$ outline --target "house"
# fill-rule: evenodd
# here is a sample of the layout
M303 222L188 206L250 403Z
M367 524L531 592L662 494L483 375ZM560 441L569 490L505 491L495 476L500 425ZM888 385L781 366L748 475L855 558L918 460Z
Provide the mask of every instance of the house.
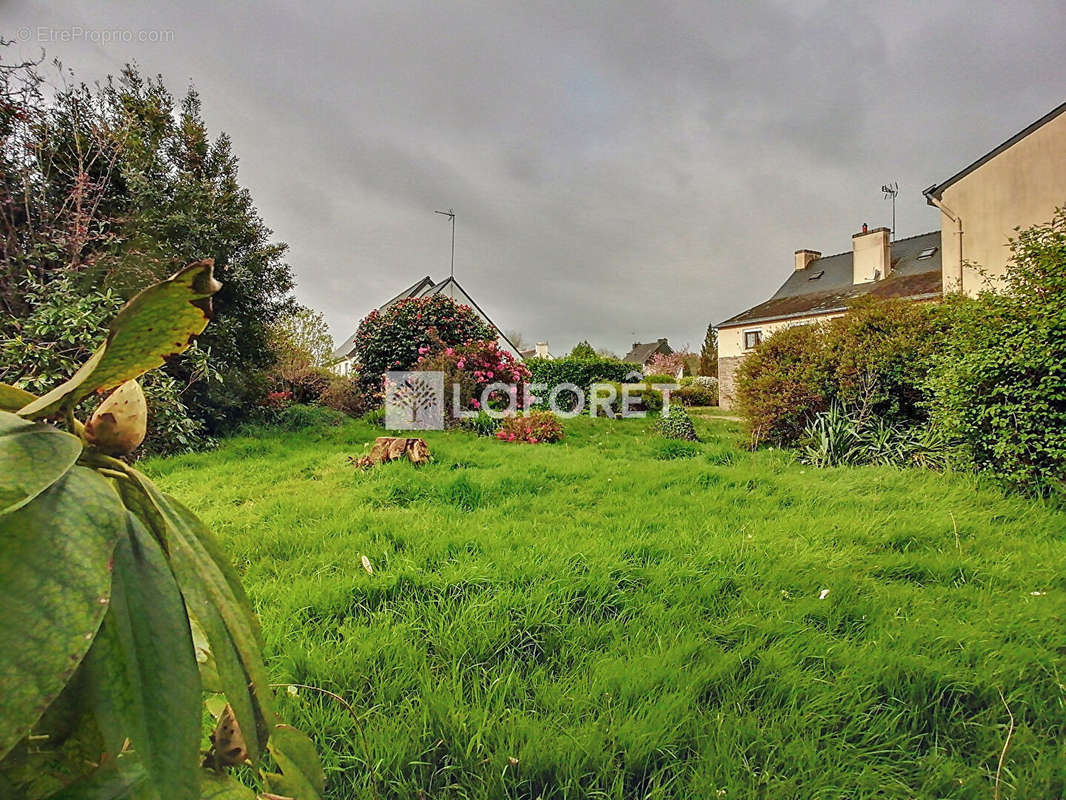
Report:
M1066 206L1066 102L944 181L923 191L927 202L940 210L944 269L944 290L974 294L986 286L986 281L973 266L979 266L993 282L1005 271L1010 254L1007 241L1017 229L1048 222L1056 208Z
M534 348L524 349L518 352L523 360L537 358L549 360L553 360L554 356L549 351L547 342L537 342Z
M622 359L625 362L638 364L642 367L646 367L654 355L659 354L669 355L673 353L666 338L659 338L655 342L647 343L633 343L631 351Z
M470 306L473 311L495 331L502 349L507 350L521 360L522 356L518 349L452 276L437 284L427 275L379 307L378 311L383 312L402 300L429 297L434 295L443 294L455 300L458 304ZM346 375L351 373L354 367L355 332L333 352L331 369L338 374Z
M893 241L888 228L863 229L852 237L852 250L826 257L813 250L796 250L792 273L771 298L718 324L720 403L726 409L733 404L735 370L745 355L773 332L789 326L817 323L844 314L850 301L861 295L922 301L939 301L945 292L958 291L974 294L988 285L974 265L978 265L993 280L1004 272L1009 256L1008 240L1017 228L1050 221L1056 207L1066 204L1066 102L955 175L923 192L928 202L941 210L941 230Z

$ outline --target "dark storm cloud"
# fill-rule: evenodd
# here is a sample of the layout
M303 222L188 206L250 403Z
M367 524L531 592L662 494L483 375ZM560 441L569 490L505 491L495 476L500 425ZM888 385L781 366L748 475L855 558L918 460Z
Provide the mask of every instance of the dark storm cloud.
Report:
M1063 100L1062 10L1058 3L1014 4L959 2L878 4L537 2L521 3L223 4L193 0L178 6L148 3L122 9L110 3L7 4L0 25L29 54L44 28L47 50L91 81L135 58L147 71L163 73L177 94L191 81L201 93L209 125L232 135L243 178L277 237L289 242L302 302L326 312L336 337L345 337L364 312L427 273L439 277L447 271L449 230L433 209L454 207L458 214L456 274L500 326L551 342L557 353L583 338L623 353L632 340L662 336L698 347L706 325L763 299L787 276L795 248L844 251L861 223L887 224L891 210L877 190L885 180L899 180L898 234L924 233L938 224L919 191L953 173ZM131 31L134 41L62 41L62 30ZM170 41L136 42L139 31L170 31Z

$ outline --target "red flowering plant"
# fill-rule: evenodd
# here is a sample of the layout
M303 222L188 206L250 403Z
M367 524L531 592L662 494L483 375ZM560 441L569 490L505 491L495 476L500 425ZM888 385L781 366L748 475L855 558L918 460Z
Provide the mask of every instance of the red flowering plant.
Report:
M562 439L564 434L563 427L553 413L546 411L534 411L504 419L500 428L496 434L497 438L504 441L529 443L533 444L558 442Z
M373 311L361 321L355 337L354 350L359 372L359 387L374 406L381 403L384 372L414 369L420 357L442 348L462 346L473 341L493 338L495 331L470 306L462 305L442 294L428 297L403 299L382 311Z
M267 408L276 409L282 409L287 407L292 404L294 394L290 391L276 391L268 393L262 404Z
M454 387L458 387L460 410L482 410L482 398L485 389L494 384L506 384L507 390L496 389L489 394L489 407L495 410L503 410L513 406L517 410L523 410L533 403L526 386L531 376L529 369L510 352L501 348L494 339L473 340L458 346L449 346L437 339L419 348L417 370L442 371L445 375L446 415L454 418L455 401L453 397Z

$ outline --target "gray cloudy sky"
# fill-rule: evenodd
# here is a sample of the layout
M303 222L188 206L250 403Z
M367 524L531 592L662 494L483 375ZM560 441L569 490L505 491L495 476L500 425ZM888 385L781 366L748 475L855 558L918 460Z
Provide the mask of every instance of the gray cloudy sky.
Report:
M127 59L164 75L176 95L191 81L200 91L210 129L229 132L241 161L241 177L276 236L289 243L301 301L325 313L337 340L346 337L367 311L427 273L438 279L448 273L449 228L433 209L452 207L457 211L456 275L498 325L566 351L580 338L623 354L632 341L663 337L698 349L707 325L766 298L788 274L796 248L843 251L862 222L889 225L890 207L878 190L886 180L899 180L898 236L922 233L938 225L920 190L944 179L1066 99L1066 10L1060 2L879 2L875 4L716 2L379 2L375 3L99 2L0 2L0 30L30 56L42 45L88 81L116 72ZM129 31L130 42L100 40L114 30Z

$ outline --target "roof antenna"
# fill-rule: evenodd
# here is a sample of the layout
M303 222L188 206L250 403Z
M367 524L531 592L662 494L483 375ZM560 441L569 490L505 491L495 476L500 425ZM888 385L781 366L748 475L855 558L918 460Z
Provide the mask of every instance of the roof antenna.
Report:
M897 181L892 183L883 185L881 189L883 193L884 199L891 199L892 205L892 217L891 240L894 242L896 226L896 217L895 208L896 198L899 192L899 185Z
M454 255L455 233L455 212L450 208L445 211L437 210L433 213L435 213L449 217L451 222L451 253L449 294L452 299L454 299Z

